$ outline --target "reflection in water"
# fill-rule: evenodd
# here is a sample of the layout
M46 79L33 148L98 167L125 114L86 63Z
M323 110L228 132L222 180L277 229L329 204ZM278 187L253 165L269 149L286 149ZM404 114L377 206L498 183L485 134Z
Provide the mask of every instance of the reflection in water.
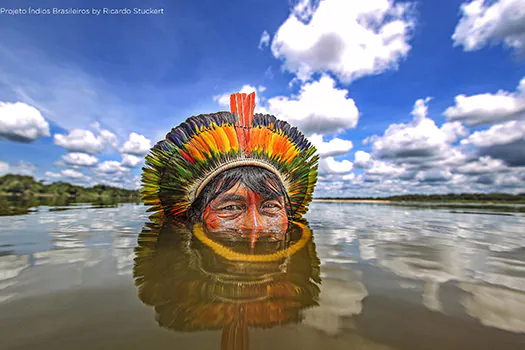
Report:
M466 283L461 283L459 287L470 294L463 299L463 304L469 315L480 320L485 325L495 327L514 332L525 332L525 294L510 289L487 285L478 285Z
M324 221L313 220L312 227L321 226L317 229L318 247L330 260L339 263L369 262L400 277L399 286L420 292L422 304L431 311L447 313L446 306L451 304L451 300L442 300L443 296L457 293L450 287L456 283L461 290L466 293L461 299L466 313L488 326L515 332L524 332L525 308L525 242L523 238L524 216L518 214L507 217L470 215L433 210L407 210L381 205L354 206L335 203L319 203L314 208L324 212L330 211L335 220L329 224ZM325 252L325 246L331 250ZM447 290L441 290L446 285Z
M86 207L97 208L104 208L117 207L117 203L122 203L124 202L115 197L108 197L92 199L78 198L61 196L45 197L30 196L24 197L0 196L0 216L4 216L21 215L37 211L39 206L51 206L50 211L59 211L77 209L85 209ZM139 200L127 200L126 202L139 204ZM85 203L89 203L88 207ZM80 204L84 206L77 206Z
M26 215L0 217L0 336L3 349L145 349L218 349L224 327L229 346L249 336L251 349L442 349L525 349L525 242L523 235L525 216L516 213L510 216L451 213L445 210L405 208L396 206L342 203L313 203L308 218L315 242L310 241L289 259L259 263L231 262L220 255L243 252L236 242L221 241L228 249L217 253L203 244L184 228L149 223L137 239L147 217L144 206L126 204L111 208L94 208L90 205L73 205L70 210L50 211L45 205ZM263 244L257 254L267 254L286 249L305 236L296 232L281 245ZM155 308L159 322L137 296L136 282L139 286L139 297ZM177 332L167 332L157 324Z
M357 315L362 312L362 300L366 297L368 293L364 284L359 281L359 274L350 270L346 279L324 278L318 307L308 309L304 311L304 324L324 332L329 335L333 336L342 332L344 328L344 318Z
M299 322L301 318L300 310L317 304L320 280L319 261L308 227L302 224L296 224L287 232L284 246L276 246L274 242L258 242L261 255L242 254L242 247L248 242L233 242L219 249L216 241L204 243L194 237L196 228L191 232L178 223L168 222L159 224L151 223L141 233L136 251L134 274L139 290L139 297L145 304L154 306L160 326L178 331L189 331L222 329L222 349L248 349L248 327L268 328L273 326Z

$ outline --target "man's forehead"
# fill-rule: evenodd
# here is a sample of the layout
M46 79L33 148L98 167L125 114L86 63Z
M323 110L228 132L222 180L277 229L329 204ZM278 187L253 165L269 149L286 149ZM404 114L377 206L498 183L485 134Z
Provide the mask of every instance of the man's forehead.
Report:
M278 199L282 198L282 196L271 192L265 193L257 193L251 190L242 184L239 183L235 185L230 189L220 194L215 200L246 200L250 198L259 199L261 200Z

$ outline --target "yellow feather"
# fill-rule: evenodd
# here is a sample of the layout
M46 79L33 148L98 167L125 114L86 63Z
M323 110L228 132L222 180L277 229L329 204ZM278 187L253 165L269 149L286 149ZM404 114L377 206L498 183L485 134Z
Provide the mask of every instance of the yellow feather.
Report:
M220 140L216 143L221 146L219 147L222 148L222 152L227 153L231 151L231 145L228 137L224 129L224 126L219 126L213 130L213 134Z
M201 133L201 135L204 140L207 144L210 150L214 153L218 153L219 150L214 138L212 136L210 132L211 131L206 130Z

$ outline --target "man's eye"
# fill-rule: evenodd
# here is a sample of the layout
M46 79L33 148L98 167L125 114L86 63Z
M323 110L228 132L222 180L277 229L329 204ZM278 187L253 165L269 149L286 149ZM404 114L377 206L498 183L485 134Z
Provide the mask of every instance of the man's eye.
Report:
M272 210L280 209L281 206L279 204L272 202L267 202L269 203L264 203L262 207L264 209L274 209Z
M236 205L229 205L222 207L221 210L228 211L237 211L241 209L240 206Z

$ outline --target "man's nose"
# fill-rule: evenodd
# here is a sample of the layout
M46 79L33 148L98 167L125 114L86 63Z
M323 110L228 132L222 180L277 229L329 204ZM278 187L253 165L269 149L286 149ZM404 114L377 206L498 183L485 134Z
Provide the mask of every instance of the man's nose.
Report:
M250 234L250 248L254 249L257 240L263 228L262 222L261 221L261 217L256 206L252 205L247 212L245 218L245 228Z

